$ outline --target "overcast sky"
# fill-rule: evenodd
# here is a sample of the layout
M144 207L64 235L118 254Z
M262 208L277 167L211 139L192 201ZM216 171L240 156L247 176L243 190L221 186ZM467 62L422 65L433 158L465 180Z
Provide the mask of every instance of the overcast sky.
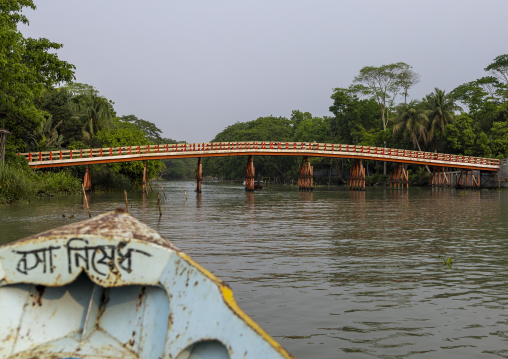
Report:
M335 87L348 87L362 67L383 65L402 61L408 63L421 77L421 82L410 91L411 98L420 99L437 87L449 92L459 85L486 76L483 70L496 56L508 53L508 0L308 0L204 1L182 0L35 0L37 11L25 11L31 26L20 28L26 37L45 37L64 46L58 53L60 58L76 66L76 81L92 85L103 95L114 102L118 116L133 114L156 124L163 132L164 137L191 142L209 141L229 125L271 115L289 117L292 110L307 111L318 117L329 115L330 97Z

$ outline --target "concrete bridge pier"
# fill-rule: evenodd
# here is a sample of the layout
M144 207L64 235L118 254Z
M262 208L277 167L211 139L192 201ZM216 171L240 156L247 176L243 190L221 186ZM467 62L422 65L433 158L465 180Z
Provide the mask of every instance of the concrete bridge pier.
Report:
M248 157L247 168L245 172L245 190L250 192L254 192L255 180L255 170L253 162L253 157L254 156L250 155Z
M313 166L311 166L309 156L304 156L302 160L302 163L299 170L298 182L299 186L299 191L312 191L313 189Z
M84 177L83 187L85 191L89 192L90 191L92 187L91 182L91 176L88 164L86 167L86 171Z
M353 159L353 164L350 170L350 174L349 189L352 190L365 190L365 170L363 166L362 160L357 159Z
M198 159L198 163L196 175L197 186L196 191L197 193L201 193L202 191L202 182L203 178L202 163L202 159L200 156Z
M402 188L405 186L407 189L409 184L408 174L404 164L400 163L396 163L391 172L390 173L390 177L389 182L390 188Z

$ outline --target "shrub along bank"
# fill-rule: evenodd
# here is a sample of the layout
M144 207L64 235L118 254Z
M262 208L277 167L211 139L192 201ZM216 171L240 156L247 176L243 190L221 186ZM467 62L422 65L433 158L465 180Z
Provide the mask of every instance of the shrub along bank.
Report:
M80 180L72 176L70 172L66 170L56 172L42 171L34 171L27 167L20 164L0 164L0 204L10 203L16 201L30 201L37 198L57 195L62 194L78 193L81 189L81 184Z

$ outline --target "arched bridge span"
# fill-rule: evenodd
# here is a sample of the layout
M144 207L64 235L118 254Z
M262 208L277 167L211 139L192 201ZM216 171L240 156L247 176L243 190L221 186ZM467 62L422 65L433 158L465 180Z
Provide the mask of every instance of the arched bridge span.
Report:
M155 160L178 158L190 158L236 156L253 156L257 155L270 156L293 156L316 157L348 158L360 160L370 160L453 168L468 170L499 171L500 165L500 159L487 158L407 150L377 147L324 143L291 142L241 141L243 142L226 142L128 146L40 152L20 153L18 155L26 157L31 168L60 167L106 163Z

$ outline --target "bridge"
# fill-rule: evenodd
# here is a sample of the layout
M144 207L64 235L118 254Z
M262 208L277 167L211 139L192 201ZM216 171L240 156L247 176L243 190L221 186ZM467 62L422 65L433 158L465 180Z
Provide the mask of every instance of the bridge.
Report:
M445 168L454 168L461 171L459 186L479 186L479 180L473 175L473 171L499 171L502 162L498 159L387 148L353 145L307 142L288 142L243 141L235 142L194 143L113 147L21 153L17 154L26 158L31 168L42 168L87 165L87 173L85 177L85 187L91 187L88 165L120 162L158 160L182 158L198 158L197 178L198 182L198 192L200 192L202 179L201 158L205 157L248 156L246 175L246 190L254 190L254 170L252 156L303 156L302 164L299 171L299 186L301 190L312 190L313 169L309 162L310 157L348 158L354 160L350 173L350 189L365 189L365 172L361 160L387 161L397 163L390 175L390 184L396 187L408 185L408 176L404 166L408 164L432 166L431 184L442 185L450 181L445 172ZM146 183L146 164L143 182Z

